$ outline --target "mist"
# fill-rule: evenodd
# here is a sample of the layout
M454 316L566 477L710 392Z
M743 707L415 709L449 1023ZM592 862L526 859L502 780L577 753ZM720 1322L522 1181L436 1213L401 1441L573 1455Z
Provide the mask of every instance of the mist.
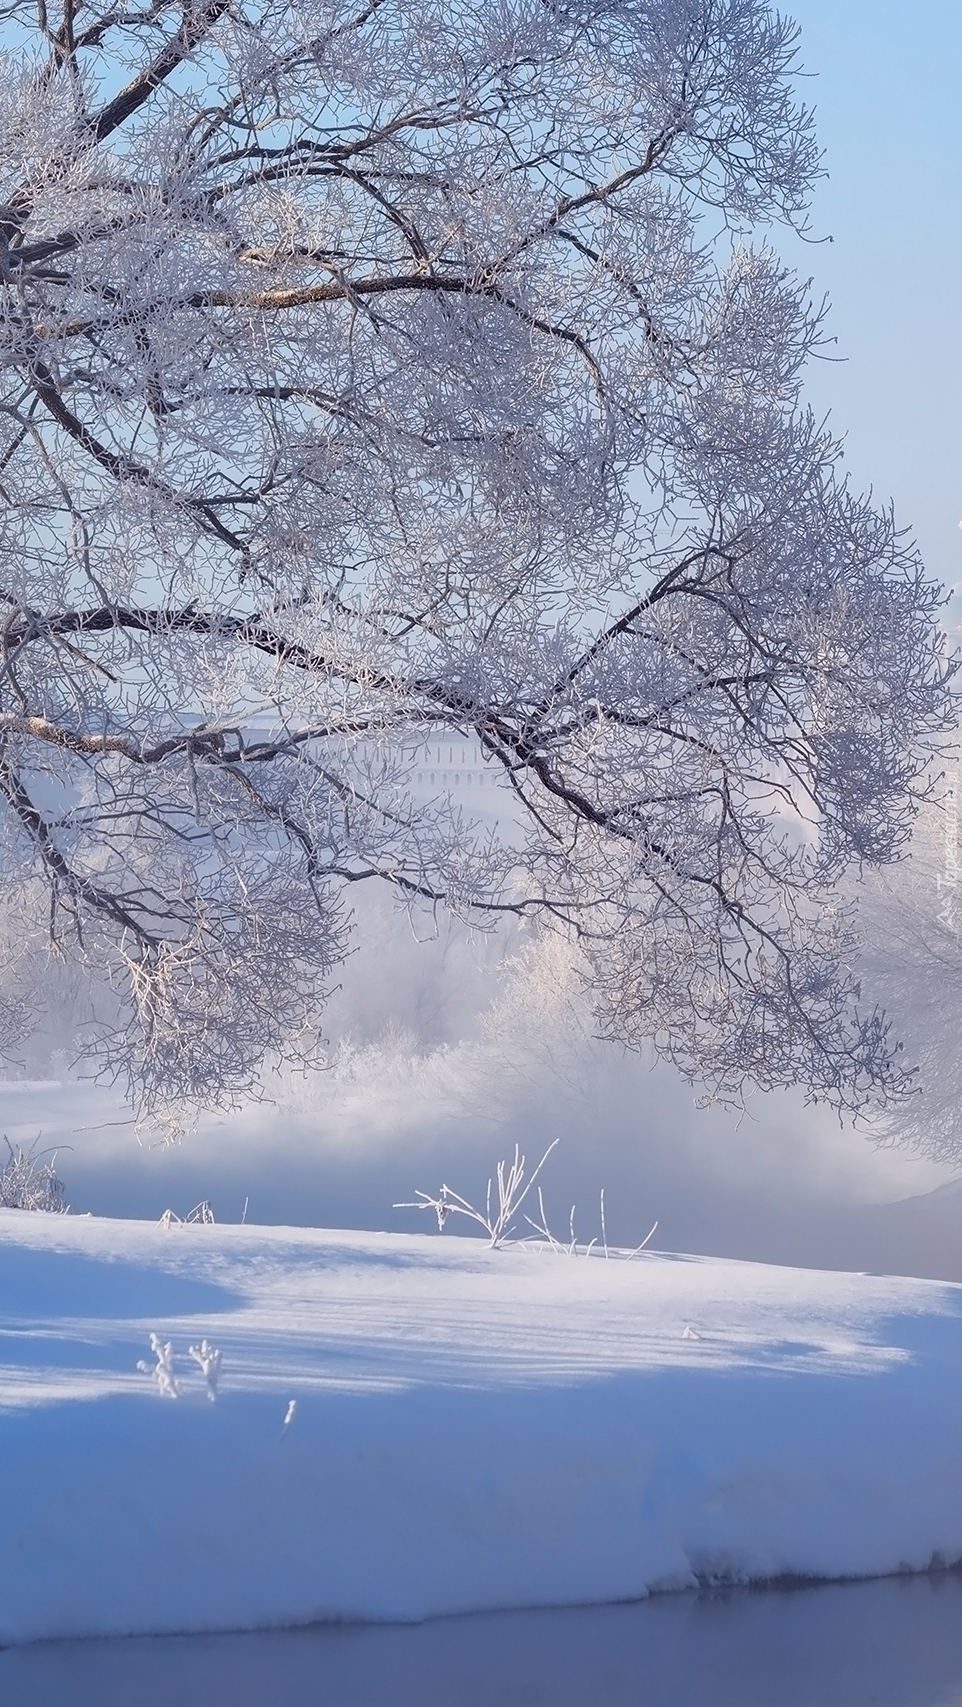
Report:
M959 1169L840 1123L829 1109L807 1106L800 1094L756 1094L743 1110L699 1106L697 1090L649 1055L633 1055L594 1036L572 953L561 939L524 929L487 933L410 917L379 896L363 897L358 942L325 1011L329 1065L319 1073L277 1075L265 1085L265 1098L228 1115L206 1116L174 1146L136 1128L130 1111L111 1088L79 1082L49 1036L46 1059L35 1053L28 1068L45 1076L7 1082L0 1090L2 1128L14 1142L55 1147L72 1211L156 1220L167 1207L184 1216L198 1200L209 1199L222 1220L300 1224L435 1232L434 1216L392 1206L445 1183L480 1204L497 1161L519 1149L532 1167L555 1139L558 1143L541 1176L548 1223L558 1236L568 1235L572 1205L579 1240L600 1237L600 1192L609 1243L636 1246L658 1219L654 1246L767 1261L940 1273L953 1263L962 1217L962 1197L951 1183Z

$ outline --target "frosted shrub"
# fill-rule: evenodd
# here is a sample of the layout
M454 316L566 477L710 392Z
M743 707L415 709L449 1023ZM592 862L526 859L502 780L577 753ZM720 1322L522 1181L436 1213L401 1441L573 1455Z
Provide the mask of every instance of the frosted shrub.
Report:
M36 1152L35 1144L26 1152L19 1146L14 1147L5 1135L8 1158L0 1170L0 1207L58 1213L66 1213L65 1188L55 1169L56 1151L51 1160L44 1162L43 1157L50 1152Z
M156 1380L159 1392L162 1396L176 1398L180 1397L180 1390L174 1374L174 1354L172 1341L163 1341L156 1332L150 1334L150 1347L155 1359L154 1366L145 1360L138 1361L137 1368L140 1372L151 1376ZM208 1400L213 1403L217 1401L217 1392L223 1354L204 1337L199 1344L188 1346L188 1355L200 1368L205 1378Z

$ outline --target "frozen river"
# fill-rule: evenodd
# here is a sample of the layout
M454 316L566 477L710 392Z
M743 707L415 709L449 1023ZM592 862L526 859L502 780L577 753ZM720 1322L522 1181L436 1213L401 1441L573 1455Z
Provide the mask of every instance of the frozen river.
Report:
M638 1604L446 1618L417 1625L348 1625L268 1634L39 1644L0 1652L0 1698L7 1707L170 1707L372 1707L593 1707L962 1707L962 1576L945 1573L931 1576L780 1590L664 1595Z

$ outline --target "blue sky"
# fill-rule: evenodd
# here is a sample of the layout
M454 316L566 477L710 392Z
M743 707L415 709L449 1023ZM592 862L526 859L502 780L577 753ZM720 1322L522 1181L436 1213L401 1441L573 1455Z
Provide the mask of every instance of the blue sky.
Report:
M813 209L813 236L832 236L816 248L778 240L778 247L833 300L829 326L843 364L814 363L808 383L809 398L818 410L831 409L835 429L847 433L847 461L860 487L872 485L878 500L894 500L898 518L915 531L930 571L962 594L962 240L962 3L958 0L788 0L785 8L801 26L807 97L814 106L829 179L819 187ZM952 622L962 619L962 595L953 601Z

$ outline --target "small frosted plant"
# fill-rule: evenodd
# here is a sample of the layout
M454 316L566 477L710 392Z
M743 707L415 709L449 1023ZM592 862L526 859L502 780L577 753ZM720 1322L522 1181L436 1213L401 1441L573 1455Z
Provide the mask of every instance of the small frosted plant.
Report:
M450 1215L459 1214L474 1220L488 1235L491 1249L505 1244L514 1230L514 1219L559 1139L555 1139L549 1146L529 1178L525 1179L526 1160L516 1145L513 1164L503 1160L498 1163L495 1176L497 1183L497 1210L492 1210L493 1179L489 1179L485 1212L481 1211L444 1183L437 1196L416 1191L417 1202L394 1203L393 1207L435 1211L439 1231L443 1231ZM599 1241L594 1237L581 1252L576 1239L574 1226L575 1206L571 1209L569 1241L562 1241L556 1238L548 1226L542 1191L539 1185L537 1195L540 1220L525 1213L524 1220L537 1236L537 1240L523 1239L520 1243L526 1248L549 1248L557 1254L590 1256ZM613 1254L608 1247L605 1216L605 1196L603 1188L600 1197L601 1247L606 1258ZM634 1250L614 1252L629 1261L647 1247L658 1226L657 1219L646 1236Z
M215 1217L210 1200L203 1200L198 1204L184 1217L180 1217L171 1209L166 1209L159 1220L158 1225L165 1230L169 1230L174 1226L180 1226L194 1224L211 1225L215 1224Z
M175 1398L179 1397L179 1390L173 1373L173 1349L172 1342L163 1342L158 1334L152 1332L150 1336L150 1347L156 1360L156 1365L152 1366L144 1360L140 1360L137 1365L138 1370L153 1377L157 1383L159 1392L162 1396Z
M443 1183L437 1198L417 1190L415 1202L394 1204L393 1208L406 1208L435 1211L439 1230L443 1231L448 1218L454 1214L466 1216L481 1226L488 1235L490 1248L497 1248L504 1243L513 1228L514 1218L535 1182L548 1157L559 1142L556 1138L548 1147L529 1179L525 1182L526 1160L516 1144L514 1162L499 1161L496 1171L497 1189L497 1209L492 1208L493 1179L489 1178L485 1211L481 1212Z
M205 1337L198 1346L192 1345L188 1347L189 1356L200 1366L205 1378L208 1398L213 1404L217 1399L217 1390L222 1358L221 1350L213 1347Z

